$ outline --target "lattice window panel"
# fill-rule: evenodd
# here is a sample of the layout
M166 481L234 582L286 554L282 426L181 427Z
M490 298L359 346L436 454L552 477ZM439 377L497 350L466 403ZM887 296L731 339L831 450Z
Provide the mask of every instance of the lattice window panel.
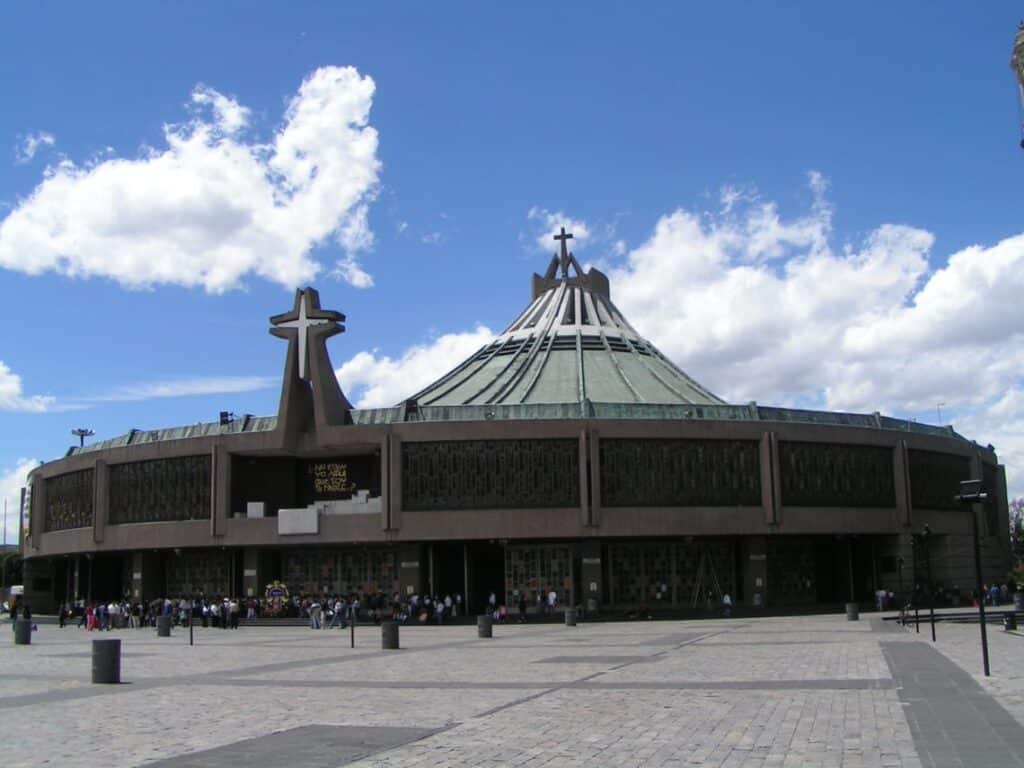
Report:
M914 509L960 510L961 506L954 497L960 493L959 481L970 479L970 461L967 457L930 451L910 450L908 454L911 489L911 502Z
M614 602L618 604L631 604L635 605L643 602L644 589L642 549L640 545L627 545L613 545L609 547L609 554L611 562L611 575L613 587Z
M165 569L167 594L172 597L187 596L202 594L207 597L230 596L231 574L231 554L220 550L201 550L197 551L184 551L177 555L168 556Z
M211 458L208 454L111 465L110 470L110 524L209 519L211 500Z
M90 468L45 479L46 503L44 526L44 531L56 531L93 526L94 470Z
M817 599L815 578L816 570L816 560L814 543L812 539L800 537L780 537L768 538L766 571L767 579L767 593L771 602L778 603L812 602Z
M673 582L673 546L669 544L654 544L643 547L642 554L644 561L644 572L646 584L646 599L652 603L668 603L672 602Z
M418 510L576 507L580 504L578 442L573 439L452 441L404 443L402 447L402 497L404 510Z
M600 444L601 484L601 504L610 507L633 506L757 506L761 504L761 490L759 444L755 441L660 439L601 439Z
M842 444L783 441L779 445L782 504L792 506L827 507L895 507L895 492L892 448L886 447Z
M512 596L517 590L521 592L525 590L530 600L535 600L537 593L544 594L553 587L558 594L560 601L564 602L569 599L569 593L571 589L572 557L570 548L563 546L548 546L522 547L510 546L505 549L506 595Z

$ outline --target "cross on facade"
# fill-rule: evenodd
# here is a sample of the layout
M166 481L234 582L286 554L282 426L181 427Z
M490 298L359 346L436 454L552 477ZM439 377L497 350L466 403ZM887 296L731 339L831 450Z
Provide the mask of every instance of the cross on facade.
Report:
M563 277L568 278L568 269L570 262L570 255L568 251L567 244L567 239L573 239L573 234L567 233L563 225L560 229L560 233L552 238L561 242L561 248L560 263Z
M296 329L298 351L298 376L303 379L308 379L309 335L311 328L329 324L335 327L332 334L344 331L344 327L338 325L338 321L344 321L345 316L338 312L320 309L319 296L314 289L297 290L295 306L291 312L271 318L271 323L275 326L270 333L285 338L289 337L284 329Z

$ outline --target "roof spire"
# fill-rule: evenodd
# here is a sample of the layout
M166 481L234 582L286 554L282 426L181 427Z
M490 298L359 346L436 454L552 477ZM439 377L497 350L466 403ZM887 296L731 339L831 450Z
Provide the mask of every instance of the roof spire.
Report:
M567 233L563 225L560 229L560 233L552 238L561 242L561 248L560 265L563 279L568 279L568 270L572 257L567 248L567 240L574 237L572 233Z

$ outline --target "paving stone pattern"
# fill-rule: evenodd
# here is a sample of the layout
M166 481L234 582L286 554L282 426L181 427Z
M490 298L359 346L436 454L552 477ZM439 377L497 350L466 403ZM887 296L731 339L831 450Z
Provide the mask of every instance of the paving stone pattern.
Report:
M697 621L494 626L494 639L477 639L475 627L401 627L401 651L381 651L379 628L359 627L355 650L349 647L349 633L291 628L199 629L192 648L186 631L176 630L171 638L157 638L154 630L125 630L108 635L122 637L122 686L91 685L90 644L96 633L41 624L30 646L18 646L0 633L0 716L5 724L2 766L193 766L199 768L294 766L865 766L1024 765L1024 668L1024 635L991 631L993 678L981 678L976 626L939 625L939 642L874 619L850 623L839 613L827 616Z

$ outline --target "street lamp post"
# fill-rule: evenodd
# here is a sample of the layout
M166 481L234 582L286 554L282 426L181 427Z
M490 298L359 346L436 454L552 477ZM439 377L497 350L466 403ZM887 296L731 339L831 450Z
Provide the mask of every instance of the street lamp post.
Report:
M955 498L965 506L971 518L975 572L976 590L978 597L979 619L983 659L983 668L985 677L990 676L990 672L984 600L979 540L978 533L977 517L974 511L969 505L988 501L988 495L982 484L982 480L968 480L960 482L960 494Z
M924 545L926 566L926 576L928 587L930 619L932 640L936 642L935 614L934 613L934 586L932 580L930 565L930 547L931 531L930 526L926 523L923 528L921 538Z

